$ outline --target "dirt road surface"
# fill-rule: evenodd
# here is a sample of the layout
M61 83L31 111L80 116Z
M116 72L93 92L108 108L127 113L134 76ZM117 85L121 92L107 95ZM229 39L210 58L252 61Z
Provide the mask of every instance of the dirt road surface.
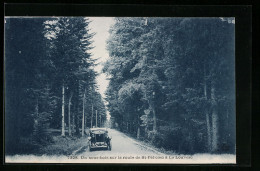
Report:
M165 154L145 144L125 135L125 134L113 129L108 129L110 137L112 135L112 149L111 151L103 149L93 151L89 151L88 146L88 142L82 142L82 146L78 149L73 152L72 155L68 156L54 155L55 156L44 155L40 156L30 155L22 155L6 156L5 161L8 163L120 163L124 163L128 164L133 163L147 163L154 164L158 163L173 164L196 164L209 163L214 164L227 163L232 164L236 163L236 156L233 154L196 154L192 155L170 154Z
M164 154L152 148L147 146L142 143L135 140L116 130L112 129L108 129L109 135L109 136L113 138L111 139L112 149L111 151L103 149L93 150L95 151L89 151L88 147L84 148L86 150L82 151L80 149L74 152L74 154L86 156L114 156L119 155L123 156L123 155L127 156L132 155L164 155ZM86 145L87 147L87 142Z

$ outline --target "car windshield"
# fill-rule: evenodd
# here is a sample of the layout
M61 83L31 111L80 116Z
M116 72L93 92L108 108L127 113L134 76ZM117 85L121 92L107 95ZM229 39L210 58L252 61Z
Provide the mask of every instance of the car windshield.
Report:
M90 132L96 134L102 134L107 133L107 130L102 128L93 128L95 129L91 129Z
M96 142L104 142L105 140L105 134L96 134Z

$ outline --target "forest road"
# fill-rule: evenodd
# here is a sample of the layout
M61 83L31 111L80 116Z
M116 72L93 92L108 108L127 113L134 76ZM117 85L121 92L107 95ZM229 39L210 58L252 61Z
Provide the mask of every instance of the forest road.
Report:
M81 153L77 153L77 155L92 157L109 156L131 156L150 155L154 155L152 156L159 155L166 155L162 153L151 147L149 147L141 142L137 141L130 137L129 137L126 135L125 134L113 129L108 129L109 134L110 138L112 136L111 142L112 146L112 150L111 151L103 149L95 150L90 152L88 148L84 148L86 149L82 152ZM86 145L87 147L87 143L86 141Z

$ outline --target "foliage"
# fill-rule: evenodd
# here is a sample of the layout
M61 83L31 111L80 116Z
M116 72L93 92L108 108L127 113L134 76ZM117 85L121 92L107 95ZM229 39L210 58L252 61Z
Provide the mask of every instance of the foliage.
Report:
M235 103L234 98L235 94L234 89L234 24L226 21L220 18L116 18L115 25L110 29L111 36L107 43L110 56L110 60L106 63L104 70L111 78L107 93L109 104L108 109L118 125L120 130L137 135L138 130L141 126L142 137L147 140L151 140L155 145L181 153L210 152L234 152L235 143L234 108ZM221 143L228 143L229 149L220 149ZM210 117L207 123L206 116Z
M89 33L88 25L90 20L80 17L76 18L61 17L57 18L6 18L5 31L6 38L5 43L5 116L6 154L12 154L36 152L39 148L43 148L54 141L53 136L49 134L48 130L52 128L61 129L62 87L65 89L65 129L67 130L69 124L72 125L74 136L78 136L80 129L80 122L82 122L82 111L84 92L86 95L85 105L88 106L90 102L95 105L95 109L100 110L99 114L103 116L103 120L105 120L105 107L101 97L97 90L95 79L97 75L93 69L95 62L91 57L89 50L92 48L91 43L91 38L95 35ZM71 104L71 123L68 120L68 101L70 96L72 97ZM85 115L91 114L91 108L85 108ZM85 122L90 122L89 116L87 121Z

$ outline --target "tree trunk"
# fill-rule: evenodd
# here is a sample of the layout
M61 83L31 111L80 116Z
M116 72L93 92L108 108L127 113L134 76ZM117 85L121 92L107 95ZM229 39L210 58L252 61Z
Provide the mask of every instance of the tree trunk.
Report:
M84 125L85 123L85 128L87 128L87 112L85 115Z
M211 145L212 140L211 139L211 131L210 120L208 111L206 108L205 112L206 116L206 120L207 132L207 147L209 152L210 152L212 148Z
M92 108L91 121L91 129L93 126L93 102L92 104Z
M36 133L37 135L38 123L39 112L39 108L38 97L36 100L35 112L36 114L34 121L34 132L33 132L37 137Z
M137 139L140 139L140 120L139 115L138 113L137 120ZM138 111L137 111L135 112L140 112Z
M37 99L36 102L37 100L36 107L36 116L39 117L39 101L37 97Z
M205 63L204 65L204 90L205 104L206 102L205 107L205 113L206 119L207 135L207 145L208 151L209 153L212 149L211 130L210 119L207 102L208 101L207 92L207 85L206 72Z
M71 93L70 96L68 106L68 123L69 129L68 127L69 136L73 135L71 133L71 115L70 111L71 113L70 109L71 103L71 99L73 95L73 93Z
M72 113L72 134L74 134L75 133L75 110L74 110L74 112ZM75 108L74 108L75 109Z
M213 107L212 116L212 151L216 151L218 148L218 117L216 109L216 106Z
M152 104L152 108L153 118L153 132L156 132L157 128L156 114L155 112L154 105L155 104Z
M63 82L62 89L62 131L61 136L65 136L65 129L64 114L65 100L65 91L64 84Z
M84 131L85 125L84 127L85 115L85 97L86 89L85 89L83 97L83 103L82 107L83 105L82 112L82 131L81 134L83 138L84 135Z
M218 123L217 106L215 96L215 90L214 83L211 88L211 92L212 106L212 151L216 151L218 148Z
M100 125L99 123L100 127L102 127L101 122L101 115L99 115L100 119Z
M75 119L75 125L76 123L75 127L76 131L75 129L75 133L77 136L80 135L79 126L80 128L79 123L80 125L79 120L79 105L77 108L77 113Z
M80 82L78 79L77 84L77 92L75 101L76 103L76 107L75 122L75 133L77 136L80 135L80 130L79 132L80 125L79 120L80 112L79 105L79 101L81 98L79 97L80 91Z
M137 131L137 139L140 139L140 126L138 126Z
M97 109L96 111L96 129L97 127Z

